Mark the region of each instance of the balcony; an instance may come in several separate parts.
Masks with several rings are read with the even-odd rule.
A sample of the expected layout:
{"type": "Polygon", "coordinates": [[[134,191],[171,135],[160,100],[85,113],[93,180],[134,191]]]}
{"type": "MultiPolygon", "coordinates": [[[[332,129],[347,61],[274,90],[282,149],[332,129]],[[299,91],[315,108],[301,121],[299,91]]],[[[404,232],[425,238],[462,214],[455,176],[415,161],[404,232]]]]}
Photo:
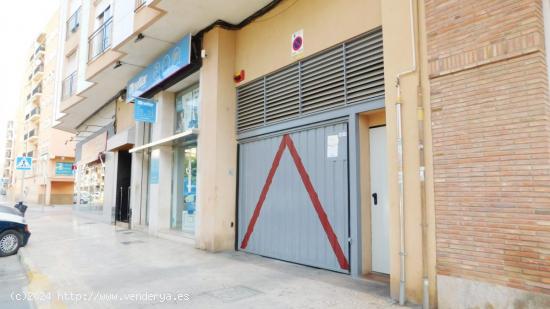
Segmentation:
{"type": "Polygon", "coordinates": [[[25,120],[36,121],[40,119],[40,109],[39,107],[35,107],[25,116],[25,120]]]}
{"type": "Polygon", "coordinates": [[[135,3],[135,11],[137,11],[146,5],[147,1],[148,0],[136,0],[135,3]]]}
{"type": "Polygon", "coordinates": [[[32,81],[36,82],[42,79],[44,70],[44,65],[41,61],[35,68],[32,75],[32,81]]]}
{"type": "Polygon", "coordinates": [[[79,45],[80,41],[80,37],[81,8],[79,7],[70,17],[66,22],[66,28],[64,50],[64,54],[67,58],[76,51],[79,45]]]}
{"type": "Polygon", "coordinates": [[[44,56],[45,52],[45,48],[44,44],[40,44],[35,50],[35,51],[32,58],[31,56],[31,62],[33,58],[40,58],[44,56]]]}
{"type": "Polygon", "coordinates": [[[103,54],[111,47],[112,41],[113,19],[111,17],[92,34],[89,39],[89,62],[93,61],[103,54]]]}
{"type": "Polygon", "coordinates": [[[30,143],[34,143],[38,141],[38,136],[37,131],[36,129],[32,129],[26,134],[25,135],[25,140],[26,140],[30,143]]]}
{"type": "Polygon", "coordinates": [[[66,40],[69,40],[74,34],[78,32],[80,23],[80,6],[71,16],[67,21],[66,24],[66,40]]]}
{"type": "Polygon", "coordinates": [[[31,93],[30,98],[28,97],[32,103],[37,104],[40,102],[40,98],[42,94],[42,83],[40,83],[33,89],[31,93]]]}
{"type": "Polygon", "coordinates": [[[69,98],[73,96],[76,92],[77,86],[77,71],[74,71],[74,72],[64,79],[62,83],[62,101],[64,101],[69,98]]]}

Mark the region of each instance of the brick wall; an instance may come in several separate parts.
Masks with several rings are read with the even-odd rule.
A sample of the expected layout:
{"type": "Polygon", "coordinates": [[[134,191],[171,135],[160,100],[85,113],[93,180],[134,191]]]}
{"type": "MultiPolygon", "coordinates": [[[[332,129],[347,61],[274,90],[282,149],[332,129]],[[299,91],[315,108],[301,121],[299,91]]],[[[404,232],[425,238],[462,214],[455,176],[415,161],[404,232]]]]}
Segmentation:
{"type": "Polygon", "coordinates": [[[460,1],[440,0],[425,0],[431,97],[436,215],[437,265],[438,274],[467,278],[537,292],[550,293],[550,105],[548,101],[548,82],[544,49],[542,6],[540,0],[464,0],[460,1]]]}

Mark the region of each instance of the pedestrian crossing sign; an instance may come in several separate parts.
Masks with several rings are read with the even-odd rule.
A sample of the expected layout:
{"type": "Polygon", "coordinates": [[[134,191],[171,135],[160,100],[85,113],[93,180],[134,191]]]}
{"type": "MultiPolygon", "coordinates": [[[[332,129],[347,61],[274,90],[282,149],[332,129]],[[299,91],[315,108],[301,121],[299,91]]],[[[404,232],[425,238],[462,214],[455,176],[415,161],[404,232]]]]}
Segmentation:
{"type": "Polygon", "coordinates": [[[32,168],[32,157],[20,156],[21,157],[16,157],[16,170],[20,170],[24,171],[31,170],[32,168]]]}

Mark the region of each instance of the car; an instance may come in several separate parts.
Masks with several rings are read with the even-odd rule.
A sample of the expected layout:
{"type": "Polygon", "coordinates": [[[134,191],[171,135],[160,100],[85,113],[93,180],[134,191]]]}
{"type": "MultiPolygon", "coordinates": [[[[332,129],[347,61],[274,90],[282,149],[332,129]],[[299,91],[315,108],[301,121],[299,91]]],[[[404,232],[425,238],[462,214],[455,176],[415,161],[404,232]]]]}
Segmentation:
{"type": "Polygon", "coordinates": [[[9,256],[17,253],[20,248],[26,246],[29,240],[31,234],[23,214],[18,210],[12,207],[4,206],[0,205],[0,257],[9,256]]]}

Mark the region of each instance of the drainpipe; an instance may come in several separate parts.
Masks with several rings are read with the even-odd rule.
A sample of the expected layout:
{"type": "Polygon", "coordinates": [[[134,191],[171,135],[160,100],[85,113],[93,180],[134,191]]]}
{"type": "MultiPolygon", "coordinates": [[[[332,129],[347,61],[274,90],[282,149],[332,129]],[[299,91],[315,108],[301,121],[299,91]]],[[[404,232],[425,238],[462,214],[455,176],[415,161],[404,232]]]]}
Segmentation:
{"type": "MultiPolygon", "coordinates": [[[[419,150],[419,166],[421,207],[422,235],[422,256],[423,278],[423,309],[430,309],[429,279],[428,250],[428,218],[426,198],[425,161],[425,155],[424,108],[424,104],[422,92],[423,88],[422,81],[422,68],[420,65],[418,68],[419,80],[418,78],[417,101],[418,136],[419,150]]],[[[420,50],[420,37],[416,42],[417,46],[417,50],[420,50]]],[[[420,29],[420,18],[417,18],[417,29],[420,29]]]]}
{"type": "Polygon", "coordinates": [[[396,143],[398,158],[398,173],[399,195],[399,211],[400,243],[400,274],[399,297],[399,304],[403,306],[406,301],[406,291],[405,286],[406,282],[405,267],[405,257],[406,253],[405,248],[405,235],[404,231],[405,227],[404,204],[403,154],[402,127],[402,107],[400,81],[403,76],[416,72],[417,68],[416,51],[416,39],[414,25],[414,13],[413,0],[409,0],[409,7],[410,31],[411,38],[412,64],[411,68],[397,74],[396,79],[397,101],[396,99],[397,135],[396,143]]]}

